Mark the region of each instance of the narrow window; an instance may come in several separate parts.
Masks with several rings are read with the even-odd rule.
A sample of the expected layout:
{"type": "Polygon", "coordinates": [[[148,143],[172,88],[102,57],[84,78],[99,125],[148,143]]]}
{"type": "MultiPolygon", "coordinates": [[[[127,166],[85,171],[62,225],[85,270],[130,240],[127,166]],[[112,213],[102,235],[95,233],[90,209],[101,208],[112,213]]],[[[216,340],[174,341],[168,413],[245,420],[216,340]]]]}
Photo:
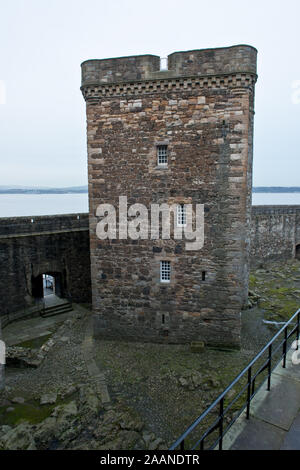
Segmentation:
{"type": "Polygon", "coordinates": [[[177,226],[181,226],[182,227],[186,226],[186,208],[184,204],[181,204],[177,206],[177,226]]]}
{"type": "Polygon", "coordinates": [[[159,166],[167,166],[168,162],[167,147],[167,145],[158,145],[157,148],[157,162],[159,166]]]}
{"type": "Polygon", "coordinates": [[[160,264],[160,282],[167,283],[169,283],[171,279],[171,265],[170,261],[161,261],[160,264]]]}
{"type": "Polygon", "coordinates": [[[202,271],[202,281],[205,281],[206,277],[206,272],[204,271],[202,271]]]}

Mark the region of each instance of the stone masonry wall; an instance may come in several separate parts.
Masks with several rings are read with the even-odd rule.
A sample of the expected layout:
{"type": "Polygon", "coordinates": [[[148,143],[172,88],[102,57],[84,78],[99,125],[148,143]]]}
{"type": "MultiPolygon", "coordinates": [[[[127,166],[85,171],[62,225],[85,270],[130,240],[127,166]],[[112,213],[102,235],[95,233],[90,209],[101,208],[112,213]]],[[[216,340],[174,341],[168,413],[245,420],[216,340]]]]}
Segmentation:
{"type": "MultiPolygon", "coordinates": [[[[51,271],[63,272],[66,268],[68,290],[72,295],[74,301],[83,302],[89,302],[91,295],[88,225],[88,214],[73,215],[34,217],[0,218],[0,255],[1,259],[0,274],[1,316],[10,313],[14,313],[31,303],[31,275],[37,276],[40,272],[51,271]]],[[[296,254],[296,247],[300,245],[300,206],[253,206],[252,211],[251,240],[251,264],[255,266],[274,261],[282,261],[295,258],[296,254]]],[[[160,246],[155,246],[154,255],[159,259],[161,251],[160,246]]],[[[144,287],[144,293],[149,292],[145,282],[144,287]]],[[[174,249],[180,252],[179,243],[174,249]]],[[[137,258],[136,262],[141,264],[141,260],[137,258]]]]}
{"type": "Polygon", "coordinates": [[[95,333],[99,336],[137,340],[172,342],[203,340],[208,343],[238,346],[240,341],[240,312],[247,295],[250,237],[254,87],[256,80],[256,50],[249,46],[236,46],[229,48],[175,53],[169,56],[169,71],[159,71],[159,57],[145,56],[86,61],[82,65],[82,91],[87,104],[87,121],[90,221],[91,266],[95,333]],[[185,242],[170,240],[99,240],[96,235],[96,226],[100,219],[95,215],[99,203],[111,203],[117,209],[120,196],[127,196],[129,205],[142,202],[149,209],[151,203],[167,204],[200,203],[205,205],[205,243],[202,250],[191,252],[185,251],[185,242]],[[159,268],[161,259],[171,261],[171,281],[168,285],[160,283],[159,268]],[[168,145],[168,166],[165,170],[157,166],[157,144],[168,145]]]}
{"type": "Polygon", "coordinates": [[[89,302],[91,298],[90,275],[90,264],[88,218],[87,214],[73,214],[69,215],[63,215],[34,217],[0,218],[0,316],[14,313],[31,305],[34,300],[32,296],[32,278],[44,273],[59,273],[62,277],[63,296],[71,296],[75,302],[89,302]]]}
{"type": "Polygon", "coordinates": [[[296,247],[300,244],[300,206],[253,206],[252,211],[251,242],[251,264],[254,266],[272,261],[285,260],[295,258],[296,247]]]}

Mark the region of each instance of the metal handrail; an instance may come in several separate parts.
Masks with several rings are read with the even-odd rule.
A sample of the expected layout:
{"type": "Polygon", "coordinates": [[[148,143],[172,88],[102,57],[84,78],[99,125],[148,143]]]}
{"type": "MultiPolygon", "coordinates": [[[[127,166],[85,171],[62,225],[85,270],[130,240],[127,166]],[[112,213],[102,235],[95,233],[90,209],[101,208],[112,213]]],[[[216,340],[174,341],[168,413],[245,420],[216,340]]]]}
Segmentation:
{"type": "MultiPolygon", "coordinates": [[[[246,418],[249,419],[250,415],[250,405],[253,398],[262,386],[264,382],[255,390],[255,380],[262,372],[268,369],[267,390],[270,391],[271,387],[271,375],[276,366],[283,360],[283,367],[286,368],[286,356],[288,351],[287,344],[288,340],[296,333],[296,339],[299,340],[300,322],[300,308],[272,338],[240,373],[236,377],[209,407],[203,412],[175,442],[168,450],[174,450],[178,449],[185,450],[185,440],[215,408],[219,405],[219,412],[218,417],[208,429],[206,430],[192,447],[194,449],[199,446],[199,450],[204,450],[204,440],[214,431],[219,428],[219,437],[210,448],[214,448],[219,443],[219,450],[222,450],[223,437],[246,408],[247,408],[246,418]],[[247,389],[247,399],[237,414],[224,431],[223,426],[225,416],[237,399],[236,396],[224,410],[224,403],[226,396],[232,389],[247,373],[247,383],[242,390],[244,393],[247,389]],[[258,371],[252,376],[252,368],[267,351],[269,356],[260,367],[258,371]],[[278,362],[272,368],[272,359],[280,347],[283,347],[283,352],[278,362]],[[283,332],[284,338],[274,351],[273,345],[283,332]],[[297,318],[296,326],[288,334],[288,326],[297,318]]],[[[238,397],[242,396],[240,391],[238,397]]]]}

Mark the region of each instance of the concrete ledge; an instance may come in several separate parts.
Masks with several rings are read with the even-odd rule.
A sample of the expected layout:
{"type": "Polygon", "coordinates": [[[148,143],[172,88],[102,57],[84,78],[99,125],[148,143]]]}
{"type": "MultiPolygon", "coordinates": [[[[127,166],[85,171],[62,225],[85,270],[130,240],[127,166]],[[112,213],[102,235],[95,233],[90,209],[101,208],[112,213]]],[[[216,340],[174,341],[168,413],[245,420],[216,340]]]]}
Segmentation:
{"type": "Polygon", "coordinates": [[[284,370],[281,364],[277,366],[272,375],[270,392],[266,391],[267,384],[267,380],[252,401],[250,411],[250,419],[246,420],[246,412],[243,412],[236,422],[224,437],[223,444],[223,450],[261,450],[300,449],[300,418],[299,414],[300,406],[300,365],[292,365],[292,350],[287,354],[287,368],[284,370]]]}

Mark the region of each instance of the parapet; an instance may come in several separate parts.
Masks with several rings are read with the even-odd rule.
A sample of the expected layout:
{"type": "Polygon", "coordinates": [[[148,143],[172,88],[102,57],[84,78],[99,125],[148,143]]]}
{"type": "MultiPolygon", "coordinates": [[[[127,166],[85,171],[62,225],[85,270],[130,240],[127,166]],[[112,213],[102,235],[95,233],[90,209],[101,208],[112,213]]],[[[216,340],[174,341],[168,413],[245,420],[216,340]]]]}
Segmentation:
{"type": "Polygon", "coordinates": [[[245,45],[239,45],[235,46],[215,49],[196,50],[181,52],[176,52],[168,56],[168,61],[169,69],[176,71],[177,76],[202,75],[213,75],[237,73],[251,73],[256,74],[257,50],[251,46],[245,45]]]}
{"type": "Polygon", "coordinates": [[[128,82],[150,80],[161,78],[206,76],[211,75],[228,75],[238,73],[244,73],[256,75],[257,50],[253,47],[248,45],[238,45],[236,46],[212,49],[206,49],[172,53],[168,57],[168,71],[160,71],[160,57],[153,55],[146,55],[115,58],[96,60],[89,60],[82,63],[82,87],[89,85],[101,85],[124,82],[128,82]]]}
{"type": "Polygon", "coordinates": [[[82,85],[95,84],[102,84],[129,81],[133,81],[146,79],[151,73],[160,70],[160,57],[152,55],[142,55],[140,56],[134,56],[96,60],[90,60],[86,61],[81,64],[82,70],[82,85]]]}
{"type": "Polygon", "coordinates": [[[272,216],[281,215],[287,215],[291,214],[296,215],[300,215],[300,205],[263,205],[259,206],[252,206],[252,217],[263,215],[268,215],[272,216]]]}
{"type": "Polygon", "coordinates": [[[14,217],[4,218],[0,218],[0,239],[12,238],[24,236],[33,236],[54,233],[62,233],[76,231],[84,231],[89,230],[89,218],[88,213],[80,213],[78,214],[65,214],[45,216],[14,217]]]}

